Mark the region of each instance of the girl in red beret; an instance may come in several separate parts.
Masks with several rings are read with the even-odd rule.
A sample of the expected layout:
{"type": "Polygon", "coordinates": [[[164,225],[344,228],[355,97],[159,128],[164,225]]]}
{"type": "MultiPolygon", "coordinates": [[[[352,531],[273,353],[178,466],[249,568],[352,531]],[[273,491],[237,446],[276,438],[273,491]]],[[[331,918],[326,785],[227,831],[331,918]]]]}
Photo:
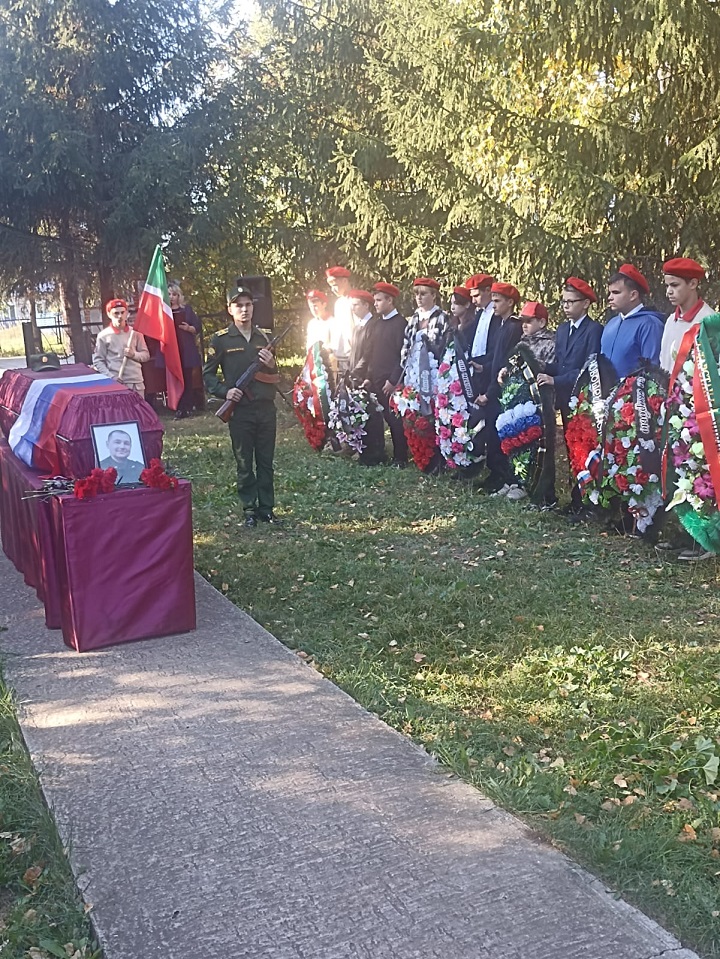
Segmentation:
{"type": "Polygon", "coordinates": [[[403,369],[402,387],[418,390],[423,397],[420,411],[400,409],[409,445],[418,466],[425,473],[436,473],[441,469],[442,458],[435,445],[434,404],[437,393],[437,371],[439,358],[444,348],[450,324],[447,314],[441,309],[439,302],[440,283],[431,277],[417,277],[413,283],[416,308],[408,323],[401,352],[401,365],[403,369]],[[427,435],[427,443],[420,446],[417,437],[427,435]],[[411,427],[410,418],[414,421],[411,427]]]}
{"type": "Polygon", "coordinates": [[[715,312],[702,298],[699,291],[699,283],[705,279],[705,270],[697,261],[687,258],[674,258],[664,263],[663,268],[667,297],[675,310],[667,319],[663,333],[660,351],[660,364],[668,373],[672,373],[679,347],[685,334],[690,328],[699,324],[701,320],[715,312]]]}

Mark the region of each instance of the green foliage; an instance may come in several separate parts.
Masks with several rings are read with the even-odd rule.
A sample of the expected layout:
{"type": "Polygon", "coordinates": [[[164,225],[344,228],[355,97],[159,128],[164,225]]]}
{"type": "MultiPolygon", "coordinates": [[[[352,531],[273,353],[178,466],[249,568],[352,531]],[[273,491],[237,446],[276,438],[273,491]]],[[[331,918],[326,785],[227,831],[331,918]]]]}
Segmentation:
{"type": "Polygon", "coordinates": [[[79,898],[52,816],[44,802],[36,776],[24,747],[10,694],[0,679],[0,929],[2,933],[2,954],[9,959],[23,959],[35,955],[71,956],[75,959],[100,959],[100,952],[94,942],[88,917],[79,898]]]}
{"type": "Polygon", "coordinates": [[[631,257],[657,280],[661,261],[677,251],[697,257],[712,268],[718,265],[718,247],[714,224],[720,196],[715,175],[718,155],[718,79],[713,53],[720,35],[720,17],[713,3],[635,0],[619,9],[591,0],[528,0],[471,2],[368,0],[360,4],[336,0],[311,7],[288,0],[268,1],[280,37],[294,48],[294,68],[312,72],[310,83],[332,96],[316,104],[327,127],[340,115],[345,129],[338,132],[333,187],[341,208],[353,216],[345,231],[345,243],[368,250],[357,266],[371,259],[398,278],[421,269],[455,279],[481,264],[516,282],[529,295],[556,288],[560,279],[573,271],[601,283],[618,261],[631,257]],[[352,61],[352,82],[342,86],[348,46],[362,51],[362,62],[352,61]],[[364,162],[369,153],[382,158],[376,164],[364,162]]]}

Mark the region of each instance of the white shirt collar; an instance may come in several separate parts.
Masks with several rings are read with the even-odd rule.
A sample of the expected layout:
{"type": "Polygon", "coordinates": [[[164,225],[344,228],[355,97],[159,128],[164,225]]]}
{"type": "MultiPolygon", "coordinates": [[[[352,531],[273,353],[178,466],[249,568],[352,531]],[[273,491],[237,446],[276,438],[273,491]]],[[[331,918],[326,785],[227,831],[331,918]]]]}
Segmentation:
{"type": "Polygon", "coordinates": [[[398,314],[398,310],[395,308],[388,314],[382,314],[382,318],[387,320],[398,314]]]}
{"type": "Polygon", "coordinates": [[[634,315],[638,312],[644,309],[644,304],[640,303],[639,305],[626,314],[620,314],[622,319],[626,319],[634,315]]]}
{"type": "Polygon", "coordinates": [[[361,319],[357,320],[356,325],[360,327],[364,327],[371,318],[373,314],[369,312],[361,319]]]}
{"type": "Polygon", "coordinates": [[[579,329],[580,326],[587,317],[589,315],[585,314],[577,320],[571,320],[570,323],[571,327],[576,330],[579,329]]]}

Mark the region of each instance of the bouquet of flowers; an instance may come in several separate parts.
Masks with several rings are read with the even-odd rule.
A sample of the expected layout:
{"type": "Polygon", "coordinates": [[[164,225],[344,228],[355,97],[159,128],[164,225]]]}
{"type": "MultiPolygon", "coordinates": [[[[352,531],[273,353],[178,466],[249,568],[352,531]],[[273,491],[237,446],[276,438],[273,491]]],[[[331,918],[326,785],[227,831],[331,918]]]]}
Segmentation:
{"type": "Polygon", "coordinates": [[[609,396],[602,435],[601,466],[596,486],[589,494],[590,502],[608,508],[617,497],[626,503],[640,532],[645,532],[652,523],[654,515],[663,502],[660,480],[661,467],[662,429],[665,414],[664,400],[667,389],[667,376],[656,367],[634,373],[620,382],[609,396]]]}
{"type": "Polygon", "coordinates": [[[544,432],[541,399],[534,372],[523,354],[519,352],[509,360],[508,376],[503,386],[500,398],[501,411],[497,419],[496,427],[502,450],[509,458],[512,470],[529,492],[533,492],[538,481],[544,458],[544,432]]]}
{"type": "Polygon", "coordinates": [[[98,494],[111,492],[115,489],[117,478],[117,472],[115,468],[111,467],[104,470],[100,468],[93,468],[87,478],[76,480],[73,485],[74,496],[81,500],[93,498],[98,494]]]}
{"type": "Polygon", "coordinates": [[[665,491],[671,498],[667,510],[674,509],[686,531],[708,551],[720,553],[720,507],[716,493],[720,477],[720,460],[718,456],[718,427],[720,420],[720,375],[718,371],[718,358],[720,354],[720,314],[703,320],[695,336],[686,337],[682,342],[673,375],[673,380],[666,403],[665,446],[665,491]]]}
{"type": "Polygon", "coordinates": [[[141,471],[140,476],[141,482],[147,487],[165,490],[177,488],[179,484],[177,477],[168,473],[160,460],[156,458],[150,459],[150,465],[141,471]]]}
{"type": "Polygon", "coordinates": [[[328,420],[331,402],[331,376],[327,359],[318,341],[309,349],[304,367],[293,386],[292,402],[295,413],[302,426],[309,443],[314,450],[321,451],[327,438],[328,428],[328,420]]]}
{"type": "Polygon", "coordinates": [[[338,387],[331,400],[328,417],[328,428],[333,430],[338,441],[361,453],[365,449],[364,438],[366,434],[365,425],[373,413],[383,411],[374,393],[361,388],[354,388],[343,382],[338,387]]]}
{"type": "Polygon", "coordinates": [[[437,436],[437,443],[449,468],[454,468],[468,466],[480,458],[480,453],[475,451],[475,439],[484,427],[484,419],[471,426],[470,421],[470,411],[467,399],[463,390],[456,362],[455,347],[451,344],[446,351],[437,371],[437,395],[435,399],[435,428],[437,436]]]}
{"type": "MultiPolygon", "coordinates": [[[[414,387],[408,385],[397,391],[390,398],[389,407],[402,418],[403,426],[409,449],[415,463],[421,471],[427,468],[431,461],[437,447],[434,416],[425,415],[420,412],[421,406],[421,397],[419,391],[414,387]]],[[[435,404],[431,401],[431,411],[435,404]]]]}

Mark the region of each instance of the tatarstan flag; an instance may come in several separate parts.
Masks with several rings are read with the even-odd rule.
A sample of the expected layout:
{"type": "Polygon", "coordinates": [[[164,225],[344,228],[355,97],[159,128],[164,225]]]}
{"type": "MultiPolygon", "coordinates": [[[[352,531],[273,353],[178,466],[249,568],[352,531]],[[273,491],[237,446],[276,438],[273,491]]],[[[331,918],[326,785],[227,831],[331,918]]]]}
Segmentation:
{"type": "Polygon", "coordinates": [[[184,387],[183,372],[176,332],[169,300],[167,282],[161,249],[158,244],[155,250],[133,327],[137,331],[160,341],[166,368],[166,384],[167,402],[170,409],[177,410],[184,387]]]}

